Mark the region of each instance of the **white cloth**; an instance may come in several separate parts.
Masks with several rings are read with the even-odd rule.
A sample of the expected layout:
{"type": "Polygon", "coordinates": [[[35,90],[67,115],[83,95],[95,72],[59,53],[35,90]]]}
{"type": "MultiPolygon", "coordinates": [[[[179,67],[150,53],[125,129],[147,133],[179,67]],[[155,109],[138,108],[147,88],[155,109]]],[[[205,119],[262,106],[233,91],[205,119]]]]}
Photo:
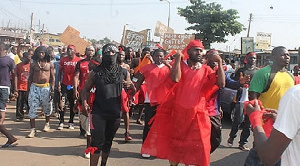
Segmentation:
{"type": "Polygon", "coordinates": [[[12,59],[15,60],[15,56],[17,56],[11,52],[8,54],[6,55],[8,56],[12,59]]]}
{"type": "Polygon", "coordinates": [[[287,138],[291,139],[291,141],[289,145],[284,152],[281,159],[281,165],[284,166],[294,166],[299,165],[300,161],[300,108],[299,110],[300,104],[300,85],[296,85],[288,90],[283,96],[280,101],[278,110],[278,114],[275,122],[273,126],[274,126],[275,129],[284,134],[287,138]]]}

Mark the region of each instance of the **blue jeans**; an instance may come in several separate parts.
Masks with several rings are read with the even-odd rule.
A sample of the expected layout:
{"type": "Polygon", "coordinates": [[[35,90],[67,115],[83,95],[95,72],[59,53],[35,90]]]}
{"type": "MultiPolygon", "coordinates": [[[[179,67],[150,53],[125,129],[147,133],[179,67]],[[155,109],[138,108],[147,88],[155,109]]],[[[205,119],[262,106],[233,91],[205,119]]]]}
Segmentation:
{"type": "Polygon", "coordinates": [[[0,88],[0,112],[2,109],[2,111],[6,110],[6,104],[8,100],[9,96],[9,92],[8,90],[10,89],[6,88],[0,88]]]}
{"type": "Polygon", "coordinates": [[[245,122],[240,138],[239,145],[243,145],[247,143],[248,142],[247,140],[250,135],[250,130],[251,128],[249,119],[247,115],[244,116],[243,111],[244,113],[242,105],[238,102],[237,103],[235,107],[235,112],[233,120],[231,129],[230,134],[229,133],[230,138],[235,138],[237,137],[237,133],[240,125],[244,120],[245,122]]]}

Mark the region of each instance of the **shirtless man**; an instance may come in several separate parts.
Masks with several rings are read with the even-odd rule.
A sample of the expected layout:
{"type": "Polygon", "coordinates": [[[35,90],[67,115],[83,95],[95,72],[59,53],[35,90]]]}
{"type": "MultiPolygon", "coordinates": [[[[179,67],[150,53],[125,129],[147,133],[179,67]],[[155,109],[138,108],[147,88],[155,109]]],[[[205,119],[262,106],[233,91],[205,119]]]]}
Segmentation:
{"type": "Polygon", "coordinates": [[[46,132],[50,130],[50,126],[49,122],[50,120],[50,116],[52,112],[52,100],[54,93],[54,65],[50,61],[50,56],[48,52],[46,47],[41,46],[36,49],[32,58],[34,62],[30,66],[30,72],[28,82],[28,87],[29,91],[28,102],[30,107],[29,114],[31,129],[30,133],[27,137],[31,138],[35,137],[36,131],[35,127],[35,123],[36,113],[39,105],[42,105],[42,108],[45,115],[46,122],[43,130],[46,132]]]}
{"type": "MultiPolygon", "coordinates": [[[[132,138],[129,133],[129,109],[128,104],[129,98],[126,92],[123,87],[122,92],[122,108],[121,110],[123,119],[124,119],[125,132],[124,134],[125,138],[125,142],[128,142],[133,139],[132,138]]],[[[120,51],[120,53],[118,55],[117,60],[120,64],[121,67],[125,69],[129,72],[130,72],[130,66],[128,64],[124,63],[125,59],[125,53],[124,51],[120,51]]]]}

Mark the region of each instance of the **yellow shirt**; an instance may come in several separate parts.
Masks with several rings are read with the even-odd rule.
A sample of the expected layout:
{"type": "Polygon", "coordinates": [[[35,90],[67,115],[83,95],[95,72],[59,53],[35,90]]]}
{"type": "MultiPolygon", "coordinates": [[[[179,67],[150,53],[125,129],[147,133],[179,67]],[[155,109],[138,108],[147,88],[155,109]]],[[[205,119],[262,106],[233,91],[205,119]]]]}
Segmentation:
{"type": "Polygon", "coordinates": [[[14,59],[15,65],[20,64],[18,63],[22,62],[17,54],[16,56],[15,54],[14,59]]]}
{"type": "Polygon", "coordinates": [[[290,74],[286,72],[277,72],[273,80],[270,85],[270,88],[265,92],[260,95],[258,99],[262,102],[264,107],[267,108],[278,109],[279,102],[281,98],[287,90],[293,86],[294,86],[294,81],[290,74]]]}

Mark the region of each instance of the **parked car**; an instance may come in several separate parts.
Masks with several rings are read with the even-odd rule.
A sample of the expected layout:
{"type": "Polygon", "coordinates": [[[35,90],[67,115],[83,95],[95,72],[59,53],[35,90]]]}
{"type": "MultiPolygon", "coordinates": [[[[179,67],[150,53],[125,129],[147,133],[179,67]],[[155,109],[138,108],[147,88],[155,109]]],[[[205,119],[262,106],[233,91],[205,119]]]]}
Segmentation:
{"type": "Polygon", "coordinates": [[[220,99],[221,107],[224,113],[225,114],[231,115],[230,116],[231,120],[233,120],[233,116],[234,116],[235,109],[234,104],[235,106],[235,100],[237,92],[237,90],[235,90],[228,88],[225,87],[224,90],[223,88],[220,94],[220,99]]]}

